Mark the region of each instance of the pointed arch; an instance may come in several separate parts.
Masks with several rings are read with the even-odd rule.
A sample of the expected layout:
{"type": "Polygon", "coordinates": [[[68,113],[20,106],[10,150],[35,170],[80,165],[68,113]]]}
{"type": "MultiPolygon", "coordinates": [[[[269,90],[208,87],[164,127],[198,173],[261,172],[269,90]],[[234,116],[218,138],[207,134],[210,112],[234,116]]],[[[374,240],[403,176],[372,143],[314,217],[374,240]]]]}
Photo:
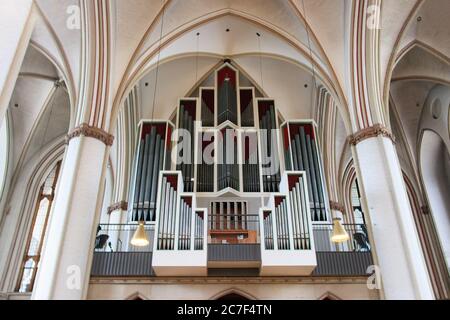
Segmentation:
{"type": "Polygon", "coordinates": [[[125,298],[124,300],[150,300],[147,297],[140,292],[138,291],[135,292],[125,298]]]}
{"type": "MultiPolygon", "coordinates": [[[[0,229],[5,227],[7,222],[6,218],[14,219],[13,223],[10,227],[14,228],[14,232],[7,238],[2,238],[6,235],[2,234],[0,241],[10,242],[9,251],[5,252],[6,257],[4,265],[0,265],[0,290],[7,291],[14,291],[20,273],[19,266],[25,250],[25,243],[28,235],[32,227],[32,217],[39,189],[43,182],[57,162],[63,160],[65,145],[64,139],[60,139],[52,143],[30,161],[31,165],[24,168],[24,171],[19,180],[15,185],[10,185],[5,194],[6,198],[6,203],[11,204],[16,203],[15,207],[10,205],[4,210],[9,214],[2,216],[0,223],[0,229]],[[16,191],[21,185],[25,190],[16,191]]],[[[58,186],[54,193],[58,194],[58,186]]]]}
{"type": "Polygon", "coordinates": [[[323,294],[323,295],[318,298],[318,300],[344,300],[331,292],[327,291],[327,292],[323,294]]]}
{"type": "MultiPolygon", "coordinates": [[[[198,18],[185,25],[181,28],[167,34],[162,38],[160,44],[157,42],[151,46],[138,56],[134,54],[134,61],[130,62],[118,86],[118,89],[113,101],[109,127],[108,131],[113,128],[119,111],[129,93],[134,86],[145,73],[152,68],[152,59],[157,56],[159,51],[167,47],[175,41],[194,29],[204,25],[225,16],[230,16],[240,18],[247,22],[252,23],[270,32],[292,47],[301,55],[307,59],[309,63],[315,68],[316,74],[328,88],[335,100],[339,102],[338,106],[346,106],[345,95],[338,81],[333,77],[333,73],[326,69],[327,66],[323,66],[319,58],[314,54],[311,56],[304,44],[300,42],[291,35],[266,21],[247,15],[242,12],[232,9],[223,9],[198,18]]],[[[350,129],[350,118],[347,109],[342,108],[344,122],[350,129]]],[[[170,56],[160,61],[171,59],[170,56]]],[[[138,53],[139,47],[136,51],[138,53]]]]}
{"type": "Polygon", "coordinates": [[[235,297],[242,297],[241,301],[242,300],[258,300],[256,297],[240,289],[236,288],[231,288],[222,291],[216,294],[209,299],[210,300],[226,300],[224,299],[232,300],[236,300],[231,298],[235,297]]]}

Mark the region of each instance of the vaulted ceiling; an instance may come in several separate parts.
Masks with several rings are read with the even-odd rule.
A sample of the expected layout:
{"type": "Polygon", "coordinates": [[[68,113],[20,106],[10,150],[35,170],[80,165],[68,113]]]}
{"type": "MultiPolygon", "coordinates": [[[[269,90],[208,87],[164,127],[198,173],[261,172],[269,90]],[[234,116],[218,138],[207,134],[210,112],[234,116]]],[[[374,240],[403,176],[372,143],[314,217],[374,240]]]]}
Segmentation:
{"type": "MultiPolygon", "coordinates": [[[[334,151],[334,166],[339,169],[352,157],[345,141],[350,129],[351,71],[351,44],[354,33],[353,14],[361,1],[377,3],[373,0],[144,0],[111,0],[103,23],[109,29],[107,42],[110,53],[109,93],[112,118],[110,126],[114,127],[117,115],[130,91],[138,84],[140,98],[139,113],[142,118],[154,117],[167,118],[174,109],[177,99],[185,95],[195,83],[195,73],[200,77],[225,57],[230,57],[269,96],[273,97],[286,117],[314,118],[317,112],[313,81],[325,88],[336,103],[338,112],[320,125],[334,127],[333,141],[325,141],[334,151]],[[156,99],[156,110],[152,111],[155,75],[155,68],[159,64],[160,77],[156,99]]],[[[36,0],[39,16],[23,66],[10,105],[10,116],[13,129],[15,166],[25,161],[34,154],[39,143],[47,143],[64,133],[75,124],[79,91],[82,82],[83,71],[86,66],[83,47],[92,35],[81,32],[87,28],[86,21],[81,20],[80,28],[68,28],[67,22],[75,6],[83,11],[89,3],[81,0],[36,0]],[[65,85],[55,90],[55,80],[63,80],[65,85]]],[[[385,99],[391,98],[391,106],[398,113],[408,142],[414,146],[421,107],[434,83],[449,83],[450,79],[450,0],[382,0],[381,4],[379,41],[377,49],[379,54],[378,74],[385,99]]]]}

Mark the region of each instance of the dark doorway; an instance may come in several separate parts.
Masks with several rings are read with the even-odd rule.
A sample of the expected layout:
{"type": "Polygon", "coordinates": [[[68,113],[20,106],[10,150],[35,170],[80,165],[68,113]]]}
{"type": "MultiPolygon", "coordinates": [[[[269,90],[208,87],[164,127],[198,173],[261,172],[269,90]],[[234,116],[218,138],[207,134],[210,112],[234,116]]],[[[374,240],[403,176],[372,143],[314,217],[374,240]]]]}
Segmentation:
{"type": "Polygon", "coordinates": [[[222,296],[217,299],[218,300],[250,300],[248,298],[236,293],[229,293],[222,296]]]}

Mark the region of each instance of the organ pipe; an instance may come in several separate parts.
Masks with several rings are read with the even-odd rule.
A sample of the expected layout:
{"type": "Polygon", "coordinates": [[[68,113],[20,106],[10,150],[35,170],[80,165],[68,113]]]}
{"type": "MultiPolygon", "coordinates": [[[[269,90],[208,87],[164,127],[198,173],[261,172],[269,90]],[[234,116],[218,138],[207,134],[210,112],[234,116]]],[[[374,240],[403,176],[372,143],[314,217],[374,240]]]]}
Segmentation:
{"type": "Polygon", "coordinates": [[[190,139],[190,145],[183,144],[183,152],[189,152],[188,160],[189,158],[188,164],[184,161],[180,164],[177,165],[177,170],[181,171],[183,176],[184,188],[184,192],[192,192],[194,184],[194,143],[195,139],[194,138],[195,126],[194,122],[196,119],[196,101],[192,100],[181,100],[180,105],[178,112],[179,112],[178,128],[186,130],[189,135],[190,139]]]}
{"type": "Polygon", "coordinates": [[[217,72],[218,84],[218,123],[219,125],[226,121],[229,121],[237,125],[237,103],[236,80],[236,72],[228,66],[226,66],[221,69],[217,72]]]}
{"type": "Polygon", "coordinates": [[[241,126],[244,127],[253,127],[254,125],[253,103],[253,90],[249,89],[241,89],[240,92],[240,98],[241,120],[241,126]]]}
{"type": "Polygon", "coordinates": [[[279,192],[279,184],[281,179],[280,174],[278,152],[278,145],[275,130],[277,129],[276,122],[276,115],[273,101],[265,101],[261,100],[258,104],[259,122],[259,127],[261,130],[260,144],[263,157],[269,158],[269,163],[267,164],[263,163],[262,167],[263,183],[264,192],[279,192]],[[276,172],[272,172],[274,168],[276,172]]]}
{"type": "Polygon", "coordinates": [[[130,196],[131,210],[131,219],[134,221],[155,221],[156,200],[158,189],[158,179],[159,171],[164,169],[170,168],[170,161],[167,161],[166,149],[166,144],[168,133],[172,128],[170,124],[166,122],[143,122],[140,128],[140,136],[139,143],[135,160],[134,178],[132,192],[130,196]]]}
{"type": "Polygon", "coordinates": [[[213,89],[202,89],[201,92],[201,116],[202,126],[205,127],[213,127],[214,125],[214,98],[215,90],[213,89]]]}
{"type": "Polygon", "coordinates": [[[324,187],[322,181],[319,156],[317,150],[317,145],[315,139],[314,129],[312,124],[296,123],[288,123],[283,129],[283,136],[285,140],[285,160],[286,168],[290,167],[295,171],[306,171],[306,175],[309,195],[310,208],[313,221],[326,221],[327,217],[325,201],[324,187]]]}

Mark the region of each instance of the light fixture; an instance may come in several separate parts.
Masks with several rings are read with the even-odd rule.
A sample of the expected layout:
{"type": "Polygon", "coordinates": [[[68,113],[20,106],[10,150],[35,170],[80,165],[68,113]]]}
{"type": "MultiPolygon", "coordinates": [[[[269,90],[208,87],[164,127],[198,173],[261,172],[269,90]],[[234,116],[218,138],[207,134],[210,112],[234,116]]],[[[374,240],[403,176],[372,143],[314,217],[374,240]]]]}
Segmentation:
{"type": "Polygon", "coordinates": [[[131,242],[130,240],[131,245],[136,246],[143,247],[149,245],[149,241],[144,226],[144,221],[140,221],[138,226],[132,237],[131,242]]]}
{"type": "Polygon", "coordinates": [[[331,241],[335,243],[341,243],[349,240],[349,236],[347,232],[344,228],[341,223],[341,219],[339,218],[334,218],[333,221],[333,230],[331,238],[331,241]]]}

